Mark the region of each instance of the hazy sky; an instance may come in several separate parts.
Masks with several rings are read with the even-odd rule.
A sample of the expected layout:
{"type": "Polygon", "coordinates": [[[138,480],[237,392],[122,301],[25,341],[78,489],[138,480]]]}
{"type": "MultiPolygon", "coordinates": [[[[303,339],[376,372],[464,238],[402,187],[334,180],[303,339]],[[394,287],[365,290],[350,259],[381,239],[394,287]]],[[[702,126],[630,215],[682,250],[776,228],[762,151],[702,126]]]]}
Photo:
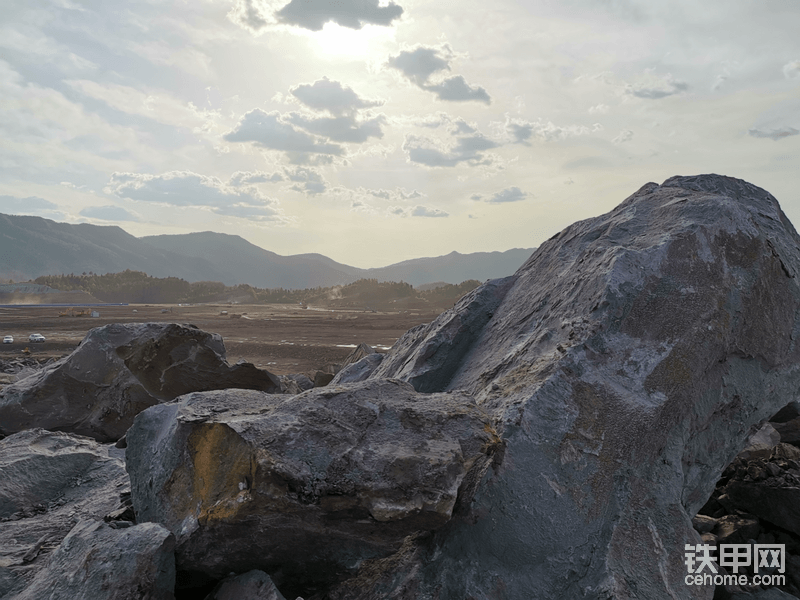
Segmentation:
{"type": "Polygon", "coordinates": [[[119,225],[135,236],[210,230],[236,234],[279,254],[318,252],[357,267],[375,267],[415,257],[535,246],[572,222],[606,212],[646,182],[710,171],[745,179],[773,192],[795,224],[800,226],[800,4],[795,0],[511,0],[442,2],[357,0],[41,0],[0,2],[0,213],[38,215],[60,221],[119,225]]]}

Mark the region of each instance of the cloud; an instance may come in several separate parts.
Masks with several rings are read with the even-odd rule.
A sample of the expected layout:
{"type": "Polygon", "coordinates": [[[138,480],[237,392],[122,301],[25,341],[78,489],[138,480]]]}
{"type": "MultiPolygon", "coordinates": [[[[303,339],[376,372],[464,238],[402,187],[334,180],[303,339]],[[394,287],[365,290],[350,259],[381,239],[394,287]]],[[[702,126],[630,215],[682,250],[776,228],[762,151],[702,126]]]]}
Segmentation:
{"type": "Polygon", "coordinates": [[[607,114],[610,109],[609,105],[601,104],[596,105],[589,108],[588,111],[591,114],[607,114]]]}
{"type": "Polygon", "coordinates": [[[278,201],[264,195],[256,187],[232,187],[225,184],[217,178],[202,175],[188,171],[173,171],[158,175],[117,172],[113,173],[104,191],[120,197],[138,201],[158,203],[173,206],[186,207],[190,206],[209,207],[216,214],[230,216],[244,216],[251,220],[283,222],[288,221],[278,206],[278,201]]]}
{"type": "Polygon", "coordinates": [[[343,27],[358,30],[367,24],[388,26],[403,14],[403,8],[397,4],[390,1],[383,5],[377,0],[293,0],[275,13],[277,20],[282,23],[293,25],[313,31],[320,31],[326,23],[333,22],[343,27]]]}
{"type": "Polygon", "coordinates": [[[258,0],[238,0],[234,5],[227,15],[230,20],[244,28],[256,33],[275,21],[269,17],[268,7],[258,0]]]}
{"type": "Polygon", "coordinates": [[[326,77],[311,84],[302,84],[290,90],[291,94],[305,105],[315,110],[325,110],[336,116],[351,115],[357,111],[363,109],[381,106],[383,101],[368,101],[361,98],[349,87],[344,87],[340,82],[330,81],[326,77]]]}
{"type": "Polygon", "coordinates": [[[787,126],[783,126],[776,129],[767,130],[763,130],[755,128],[748,129],[748,135],[759,138],[768,138],[776,141],[788,137],[800,134],[800,130],[787,126]]]}
{"type": "Polygon", "coordinates": [[[477,86],[470,86],[462,75],[456,75],[437,82],[429,82],[430,78],[433,74],[443,71],[450,71],[450,61],[453,57],[452,49],[445,45],[440,48],[436,48],[420,46],[412,50],[401,51],[397,56],[391,56],[387,63],[391,67],[397,69],[410,81],[422,89],[434,93],[440,100],[453,101],[478,101],[490,104],[491,98],[484,88],[477,86]]]}
{"type": "Polygon", "coordinates": [[[449,213],[446,212],[439,209],[418,205],[411,210],[411,215],[417,217],[448,217],[449,213]]]}
{"type": "Polygon", "coordinates": [[[535,138],[547,142],[563,140],[572,137],[589,134],[591,131],[588,127],[581,125],[574,125],[558,126],[549,121],[545,122],[540,119],[534,122],[530,122],[520,119],[512,119],[507,117],[505,124],[504,124],[506,132],[511,135],[511,143],[520,144],[530,146],[530,139],[535,138]]]}
{"type": "Polygon", "coordinates": [[[234,129],[223,136],[224,140],[231,142],[252,142],[261,147],[276,150],[291,152],[339,155],[344,154],[341,146],[323,142],[313,136],[295,129],[291,124],[283,122],[278,112],[267,113],[257,108],[245,114],[234,129]]]}
{"type": "Polygon", "coordinates": [[[635,84],[627,84],[625,87],[625,93],[632,96],[645,99],[660,99],[686,91],[689,87],[687,83],[676,79],[670,74],[660,78],[653,75],[651,70],[646,70],[645,81],[635,84]]]}
{"type": "Polygon", "coordinates": [[[497,147],[500,145],[481,134],[458,138],[458,142],[454,146],[446,147],[439,146],[433,141],[427,138],[411,135],[406,136],[403,148],[407,153],[409,161],[431,167],[453,167],[462,162],[467,162],[472,165],[487,164],[492,161],[483,158],[483,152],[497,147]]]}
{"type": "Polygon", "coordinates": [[[296,182],[303,185],[298,185],[290,186],[292,190],[311,195],[322,193],[327,189],[327,184],[320,174],[316,170],[300,167],[293,169],[284,168],[284,171],[288,179],[293,182],[296,182]]]}
{"type": "Polygon", "coordinates": [[[107,221],[122,221],[139,222],[140,218],[121,207],[110,205],[104,206],[95,206],[82,209],[79,214],[85,217],[107,221]]]}
{"type": "Polygon", "coordinates": [[[64,212],[60,211],[57,205],[40,197],[35,196],[31,196],[23,198],[7,195],[0,195],[0,213],[8,214],[42,216],[50,218],[65,218],[64,212]]]}
{"type": "Polygon", "coordinates": [[[470,196],[470,200],[477,201],[481,200],[484,197],[480,194],[473,194],[470,196]]]}
{"type": "Polygon", "coordinates": [[[619,144],[627,142],[631,140],[634,135],[633,131],[629,130],[622,130],[616,137],[612,139],[612,143],[619,144]]]}
{"type": "Polygon", "coordinates": [[[258,183],[275,183],[285,180],[282,174],[277,172],[270,174],[261,171],[249,172],[237,171],[229,179],[228,185],[236,187],[247,185],[252,185],[258,183]]]}
{"type": "Polygon", "coordinates": [[[794,60],[784,65],[782,69],[784,76],[788,79],[796,78],[800,78],[800,60],[794,60]]]}
{"type": "Polygon", "coordinates": [[[353,116],[329,117],[310,117],[296,113],[290,113],[286,118],[290,123],[313,134],[327,138],[333,141],[348,143],[363,143],[371,137],[382,138],[384,133],[380,127],[386,123],[386,117],[382,115],[358,122],[353,116]]]}
{"type": "Polygon", "coordinates": [[[333,157],[322,154],[312,154],[304,152],[285,152],[290,164],[304,166],[321,166],[333,164],[333,157]]]}
{"type": "Polygon", "coordinates": [[[517,186],[507,188],[496,193],[484,202],[491,203],[504,203],[522,201],[528,196],[528,193],[522,191],[517,186]]]}
{"type": "Polygon", "coordinates": [[[475,86],[471,86],[467,84],[463,76],[457,75],[447,79],[440,83],[424,86],[423,89],[434,92],[440,100],[453,101],[479,101],[487,104],[491,104],[491,98],[483,87],[475,86]]]}

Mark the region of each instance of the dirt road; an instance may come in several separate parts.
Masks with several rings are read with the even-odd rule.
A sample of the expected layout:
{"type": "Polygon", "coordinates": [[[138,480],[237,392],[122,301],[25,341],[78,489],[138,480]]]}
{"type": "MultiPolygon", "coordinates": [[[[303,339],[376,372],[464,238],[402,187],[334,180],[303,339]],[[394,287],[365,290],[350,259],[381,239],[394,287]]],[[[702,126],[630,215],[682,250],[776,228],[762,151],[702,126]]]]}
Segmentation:
{"type": "Polygon", "coordinates": [[[111,323],[158,322],[191,323],[204,330],[222,335],[227,351],[228,361],[232,363],[242,359],[278,374],[312,371],[329,363],[340,362],[358,343],[365,342],[379,350],[386,350],[410,327],[433,320],[438,312],[378,312],[302,309],[294,305],[196,305],[192,306],[130,305],[122,306],[98,307],[100,318],[57,316],[64,310],[56,307],[17,306],[0,309],[0,336],[13,335],[14,344],[0,344],[0,358],[6,359],[19,356],[26,347],[36,357],[60,357],[72,351],[81,341],[89,329],[111,323]],[[29,343],[28,338],[31,333],[39,333],[46,337],[46,343],[29,343]]]}

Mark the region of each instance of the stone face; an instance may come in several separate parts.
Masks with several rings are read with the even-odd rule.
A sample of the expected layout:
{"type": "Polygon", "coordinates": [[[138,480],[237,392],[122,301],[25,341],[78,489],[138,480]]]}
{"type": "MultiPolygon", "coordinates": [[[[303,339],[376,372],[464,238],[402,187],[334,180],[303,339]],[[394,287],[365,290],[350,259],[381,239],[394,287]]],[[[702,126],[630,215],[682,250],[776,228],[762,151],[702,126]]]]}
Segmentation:
{"type": "Polygon", "coordinates": [[[50,554],[61,542],[79,519],[101,519],[121,506],[120,494],[129,491],[129,482],[122,460],[110,454],[109,448],[92,440],[69,434],[38,429],[21,432],[0,440],[0,598],[13,589],[20,590],[26,586],[47,561],[50,554]]]}
{"type": "Polygon", "coordinates": [[[350,383],[354,383],[366,380],[377,368],[381,363],[385,355],[377,353],[373,353],[367,355],[355,362],[347,365],[342,370],[338,372],[331,382],[332,385],[350,383]]]}
{"type": "Polygon", "coordinates": [[[45,598],[52,600],[172,600],[175,583],[174,538],[165,528],[151,522],[123,529],[114,529],[101,522],[89,520],[79,521],[52,554],[46,566],[38,572],[26,589],[16,596],[15,600],[39,600],[45,598]]]}
{"type": "Polygon", "coordinates": [[[268,575],[262,571],[254,570],[225,580],[218,585],[212,593],[207,596],[205,600],[285,600],[284,596],[279,592],[268,575]]]}
{"type": "Polygon", "coordinates": [[[100,441],[115,441],[122,437],[138,412],[157,403],[167,401],[188,392],[230,388],[242,388],[276,392],[281,388],[276,376],[247,363],[230,366],[225,360],[225,349],[220,336],[202,331],[193,326],[162,323],[140,324],[113,324],[91,330],[73,353],[36,373],[3,389],[0,393],[0,433],[8,434],[34,427],[71,432],[92,437],[100,441]]]}
{"type": "Polygon", "coordinates": [[[385,556],[397,550],[406,536],[416,531],[438,529],[450,520],[458,502],[466,501],[490,462],[497,445],[485,413],[461,394],[445,393],[419,396],[408,383],[382,380],[310,390],[292,397],[243,390],[191,393],[172,403],[157,405],[139,414],[127,435],[126,461],[131,480],[133,502],[138,521],[160,522],[177,536],[177,569],[202,572],[217,577],[258,568],[270,574],[282,591],[318,589],[350,573],[362,559],[385,556]]]}
{"type": "Polygon", "coordinates": [[[576,223],[544,243],[511,279],[484,285],[432,323],[410,331],[371,377],[399,377],[426,391],[465,390],[495,419],[504,443],[504,459],[480,485],[471,506],[471,519],[455,519],[418,548],[419,560],[402,563],[380,595],[365,587],[348,599],[397,598],[708,598],[711,590],[685,585],[684,545],[701,541],[689,522],[709,497],[719,476],[758,427],[795,397],[800,381],[800,286],[800,238],[770,193],[743,181],[712,174],[647,184],[608,214],[576,223]],[[491,316],[479,321],[473,312],[479,297],[501,298],[491,316]],[[472,318],[476,325],[463,334],[464,323],[472,318]]]}

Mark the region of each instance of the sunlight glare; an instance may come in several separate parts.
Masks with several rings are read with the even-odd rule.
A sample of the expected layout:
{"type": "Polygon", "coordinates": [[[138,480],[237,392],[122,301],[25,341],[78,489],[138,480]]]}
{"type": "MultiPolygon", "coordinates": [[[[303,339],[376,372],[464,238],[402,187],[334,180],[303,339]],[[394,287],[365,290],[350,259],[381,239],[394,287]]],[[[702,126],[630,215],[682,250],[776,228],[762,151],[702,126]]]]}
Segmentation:
{"type": "Polygon", "coordinates": [[[371,53],[375,52],[379,43],[385,41],[393,36],[393,28],[381,27],[367,25],[358,30],[342,27],[334,23],[330,22],[325,24],[322,31],[314,32],[311,37],[320,55],[341,57],[346,56],[354,58],[368,58],[371,53]]]}

